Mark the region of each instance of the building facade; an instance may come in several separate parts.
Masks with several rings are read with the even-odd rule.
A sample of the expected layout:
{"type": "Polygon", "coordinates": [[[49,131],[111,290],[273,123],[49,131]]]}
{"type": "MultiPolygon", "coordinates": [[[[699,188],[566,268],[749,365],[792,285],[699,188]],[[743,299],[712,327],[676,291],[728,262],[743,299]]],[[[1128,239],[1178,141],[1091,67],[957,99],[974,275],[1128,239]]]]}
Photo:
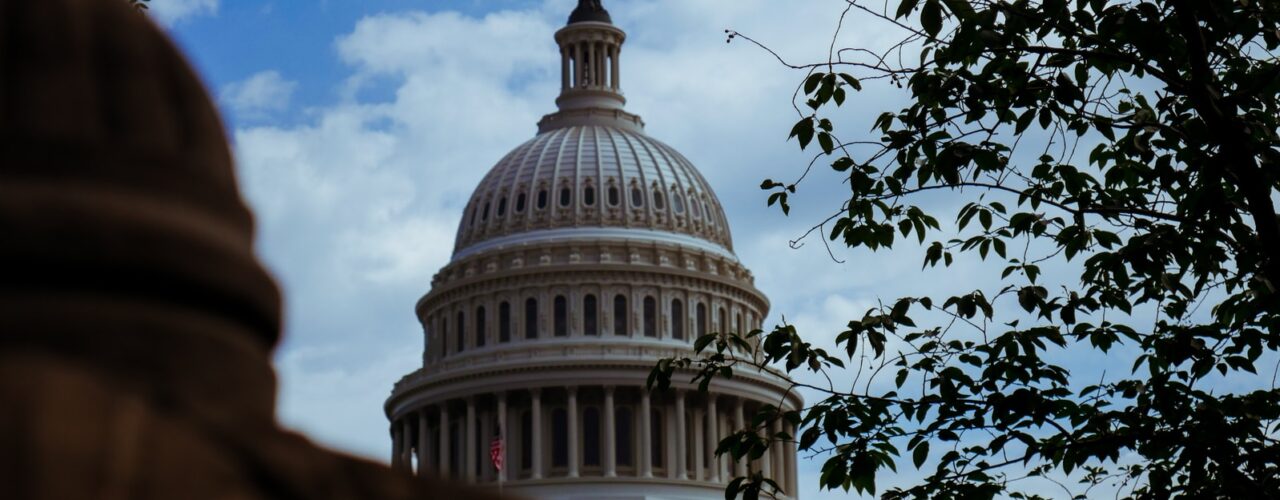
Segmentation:
{"type": "Polygon", "coordinates": [[[702,394],[678,373],[671,392],[645,391],[646,377],[659,358],[691,354],[694,339],[709,332],[743,332],[760,327],[770,305],[734,252],[726,217],[712,189],[692,164],[674,149],[646,135],[642,119],[624,110],[619,57],[625,36],[597,0],[582,0],[555,38],[561,50],[562,91],[555,112],[540,120],[537,136],[507,154],[480,182],[463,213],[451,262],[439,272],[415,310],[424,330],[423,367],[397,381],[385,408],[391,423],[394,467],[496,487],[531,498],[695,499],[722,498],[725,484],[752,471],[765,470],[793,497],[796,490],[795,444],[781,445],[757,461],[736,463],[713,454],[719,439],[741,428],[756,408],[769,403],[794,410],[803,404],[779,377],[769,372],[737,371],[731,380],[718,379],[702,394]],[[494,470],[490,455],[490,442],[502,435],[504,470],[494,470]]]}

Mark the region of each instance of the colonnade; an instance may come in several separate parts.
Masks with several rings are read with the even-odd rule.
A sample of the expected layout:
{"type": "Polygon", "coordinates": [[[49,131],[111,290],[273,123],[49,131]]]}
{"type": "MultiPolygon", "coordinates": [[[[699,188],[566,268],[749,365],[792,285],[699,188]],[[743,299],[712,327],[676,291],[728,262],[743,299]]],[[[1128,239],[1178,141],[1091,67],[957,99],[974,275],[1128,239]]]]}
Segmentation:
{"type": "MultiPolygon", "coordinates": [[[[471,482],[530,481],[547,478],[624,477],[727,483],[735,477],[762,470],[790,495],[796,490],[796,442],[775,443],[760,460],[732,463],[728,454],[718,457],[713,454],[721,438],[745,426],[748,416],[765,402],[727,395],[706,394],[678,389],[662,394],[651,394],[639,387],[573,386],[525,389],[481,394],[435,402],[397,416],[391,427],[393,442],[392,467],[471,482]],[[500,432],[505,442],[504,470],[496,471],[490,463],[490,443],[500,432]]],[[[796,433],[789,423],[775,422],[769,432],[796,433]]]]}

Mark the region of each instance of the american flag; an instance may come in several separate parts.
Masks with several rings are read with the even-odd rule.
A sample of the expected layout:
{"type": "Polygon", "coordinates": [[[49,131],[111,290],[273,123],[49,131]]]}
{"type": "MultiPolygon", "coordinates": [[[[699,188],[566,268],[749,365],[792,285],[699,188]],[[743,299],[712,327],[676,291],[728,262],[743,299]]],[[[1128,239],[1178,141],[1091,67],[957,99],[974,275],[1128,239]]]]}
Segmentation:
{"type": "Polygon", "coordinates": [[[502,471],[504,466],[504,442],[501,433],[497,435],[495,435],[490,445],[490,458],[495,470],[502,471]]]}

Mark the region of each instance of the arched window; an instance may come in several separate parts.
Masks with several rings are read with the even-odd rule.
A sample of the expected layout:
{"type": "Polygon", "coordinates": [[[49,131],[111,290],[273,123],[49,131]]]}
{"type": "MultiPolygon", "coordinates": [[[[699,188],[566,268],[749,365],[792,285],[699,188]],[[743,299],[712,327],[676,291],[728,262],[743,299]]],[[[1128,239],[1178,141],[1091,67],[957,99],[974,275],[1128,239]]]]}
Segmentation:
{"type": "Polygon", "coordinates": [[[719,333],[729,333],[728,325],[728,321],[726,309],[721,306],[718,310],[719,321],[718,325],[719,329],[719,333]]]}
{"type": "Polygon", "coordinates": [[[499,306],[499,342],[509,342],[511,338],[511,319],[510,304],[504,300],[499,306]]]}
{"type": "Polygon", "coordinates": [[[583,466],[600,466],[600,436],[600,423],[599,412],[596,407],[587,407],[583,409],[582,422],[583,466]]]}
{"type": "Polygon", "coordinates": [[[532,449],[532,438],[533,434],[532,415],[531,411],[526,411],[521,414],[520,433],[520,470],[530,470],[533,456],[532,449]]]}
{"type": "Polygon", "coordinates": [[[525,193],[521,192],[517,196],[515,209],[516,213],[521,213],[524,211],[526,203],[526,197],[525,193]]]}
{"type": "Polygon", "coordinates": [[[485,346],[487,334],[486,325],[486,309],[482,306],[477,308],[476,313],[476,323],[475,342],[477,347],[481,347],[485,346]]]}
{"type": "Polygon", "coordinates": [[[661,210],[665,209],[665,204],[663,194],[659,191],[653,191],[653,197],[654,209],[661,210]]]}
{"type": "Polygon", "coordinates": [[[564,296],[556,296],[553,303],[554,307],[554,327],[553,334],[558,337],[564,337],[568,335],[567,301],[564,296]]]}
{"type": "Polygon", "coordinates": [[[537,197],[537,209],[545,209],[547,205],[548,191],[544,188],[539,190],[537,197]]]}
{"type": "Polygon", "coordinates": [[[680,214],[684,213],[685,207],[683,197],[676,193],[672,198],[672,202],[675,212],[680,214]]]}
{"type": "Polygon", "coordinates": [[[552,411],[552,433],[551,437],[552,445],[552,467],[566,467],[568,464],[568,430],[567,413],[565,409],[561,408],[557,408],[552,411]]]}
{"type": "Polygon", "coordinates": [[[650,450],[651,466],[657,468],[662,467],[665,458],[663,453],[664,449],[663,445],[665,438],[662,432],[663,428],[662,413],[653,409],[650,420],[651,436],[650,450]]]}
{"type": "Polygon", "coordinates": [[[465,348],[465,314],[461,311],[457,313],[456,320],[456,352],[462,352],[465,348]]]}
{"type": "Polygon", "coordinates": [[[559,198],[559,203],[561,207],[567,207],[570,205],[572,196],[570,188],[566,187],[562,187],[560,191],[559,198]]]}
{"type": "Polygon", "coordinates": [[[595,189],[591,186],[585,186],[583,194],[583,202],[585,206],[593,206],[595,201],[595,189]]]}
{"type": "Polygon", "coordinates": [[[447,318],[441,318],[440,336],[441,342],[441,350],[440,354],[441,358],[447,357],[448,351],[448,325],[447,318]]]}
{"type": "Polygon", "coordinates": [[[742,326],[743,321],[743,317],[741,313],[737,313],[735,319],[734,332],[739,334],[743,333],[742,326]]]}
{"type": "Polygon", "coordinates": [[[483,208],[482,216],[481,218],[482,222],[488,221],[487,220],[489,216],[490,207],[490,203],[486,202],[483,208]]]}
{"type": "Polygon", "coordinates": [[[684,324],[685,320],[682,301],[679,299],[673,299],[671,305],[671,326],[672,338],[679,340],[684,340],[684,324]]]}
{"type": "Polygon", "coordinates": [[[691,209],[692,213],[695,218],[701,218],[701,212],[700,205],[695,198],[691,200],[691,209]]]}
{"type": "Polygon", "coordinates": [[[696,307],[696,325],[698,338],[704,336],[708,333],[708,327],[707,322],[708,320],[706,304],[699,302],[696,307]]]}
{"type": "Polygon", "coordinates": [[[608,202],[610,206],[617,206],[620,202],[620,197],[618,187],[610,185],[608,189],[608,202]]]}
{"type": "Polygon", "coordinates": [[[656,300],[650,296],[646,296],[643,302],[643,328],[644,336],[649,337],[657,337],[656,300]]]}
{"type": "Polygon", "coordinates": [[[639,207],[643,206],[643,194],[641,190],[638,186],[633,186],[631,190],[631,202],[634,207],[639,207]]]}
{"type": "Polygon", "coordinates": [[[525,304],[525,339],[536,339],[538,336],[538,309],[537,300],[533,298],[528,298],[525,304]]]}
{"type": "Polygon", "coordinates": [[[470,225],[474,226],[476,224],[479,211],[478,207],[473,207],[472,210],[470,220],[471,220],[470,225]]]}
{"type": "Polygon", "coordinates": [[[498,205],[497,214],[500,217],[504,216],[506,211],[507,203],[507,199],[504,195],[500,200],[498,205]]]}
{"type": "Polygon", "coordinates": [[[615,335],[629,335],[629,329],[627,301],[624,295],[619,294],[615,296],[614,302],[613,319],[613,328],[615,335]]]}
{"type": "Polygon", "coordinates": [[[616,465],[626,467],[634,465],[634,454],[632,444],[633,429],[632,412],[630,407],[620,406],[615,408],[615,461],[616,465]]]}
{"type": "Polygon", "coordinates": [[[598,328],[598,314],[597,301],[594,295],[589,294],[584,297],[583,302],[584,335],[595,336],[599,335],[598,328]]]}

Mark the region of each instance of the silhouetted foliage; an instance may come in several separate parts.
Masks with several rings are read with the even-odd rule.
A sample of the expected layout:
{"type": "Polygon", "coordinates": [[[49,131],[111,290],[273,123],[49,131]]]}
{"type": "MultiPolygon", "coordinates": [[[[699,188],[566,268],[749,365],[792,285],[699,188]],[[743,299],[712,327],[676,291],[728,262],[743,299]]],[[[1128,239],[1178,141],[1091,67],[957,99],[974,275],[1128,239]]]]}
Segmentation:
{"type": "MultiPolygon", "coordinates": [[[[926,477],[883,493],[884,498],[1032,498],[1054,483],[1071,498],[1092,494],[1101,484],[1125,498],[1280,498],[1279,398],[1273,369],[1258,373],[1260,363],[1275,364],[1280,340],[1280,223],[1275,208],[1280,170],[1280,62],[1280,3],[1254,0],[1012,0],[1008,1],[904,0],[894,6],[849,1],[844,15],[901,32],[901,42],[883,51],[832,46],[829,62],[784,65],[804,71],[791,136],[846,181],[851,193],[836,213],[809,231],[854,249],[887,250],[904,240],[925,246],[924,267],[943,281],[945,269],[967,259],[995,260],[998,286],[935,298],[926,284],[916,296],[888,301],[853,320],[837,338],[838,357],[811,345],[789,324],[747,334],[713,334],[697,340],[699,357],[663,360],[650,377],[651,386],[691,372],[700,384],[751,365],[825,373],[831,384],[797,384],[824,396],[799,413],[762,409],[749,429],[724,438],[716,452],[756,458],[791,435],[755,436],[779,417],[803,424],[798,437],[802,454],[824,457],[820,486],[869,492],[907,456],[926,477]],[[836,129],[834,108],[851,103],[864,110],[877,104],[856,99],[863,85],[893,86],[911,95],[908,107],[879,114],[873,128],[879,140],[853,141],[836,129]],[[945,229],[920,199],[962,200],[945,229]],[[1065,365],[1082,360],[1100,368],[1074,375],[1065,365]]],[[[765,180],[769,203],[788,213],[804,177],[792,183],[765,180]]],[[[754,496],[777,487],[758,475],[733,483],[726,495],[754,496]]],[[[730,31],[769,52],[767,45],[730,31]]]]}

